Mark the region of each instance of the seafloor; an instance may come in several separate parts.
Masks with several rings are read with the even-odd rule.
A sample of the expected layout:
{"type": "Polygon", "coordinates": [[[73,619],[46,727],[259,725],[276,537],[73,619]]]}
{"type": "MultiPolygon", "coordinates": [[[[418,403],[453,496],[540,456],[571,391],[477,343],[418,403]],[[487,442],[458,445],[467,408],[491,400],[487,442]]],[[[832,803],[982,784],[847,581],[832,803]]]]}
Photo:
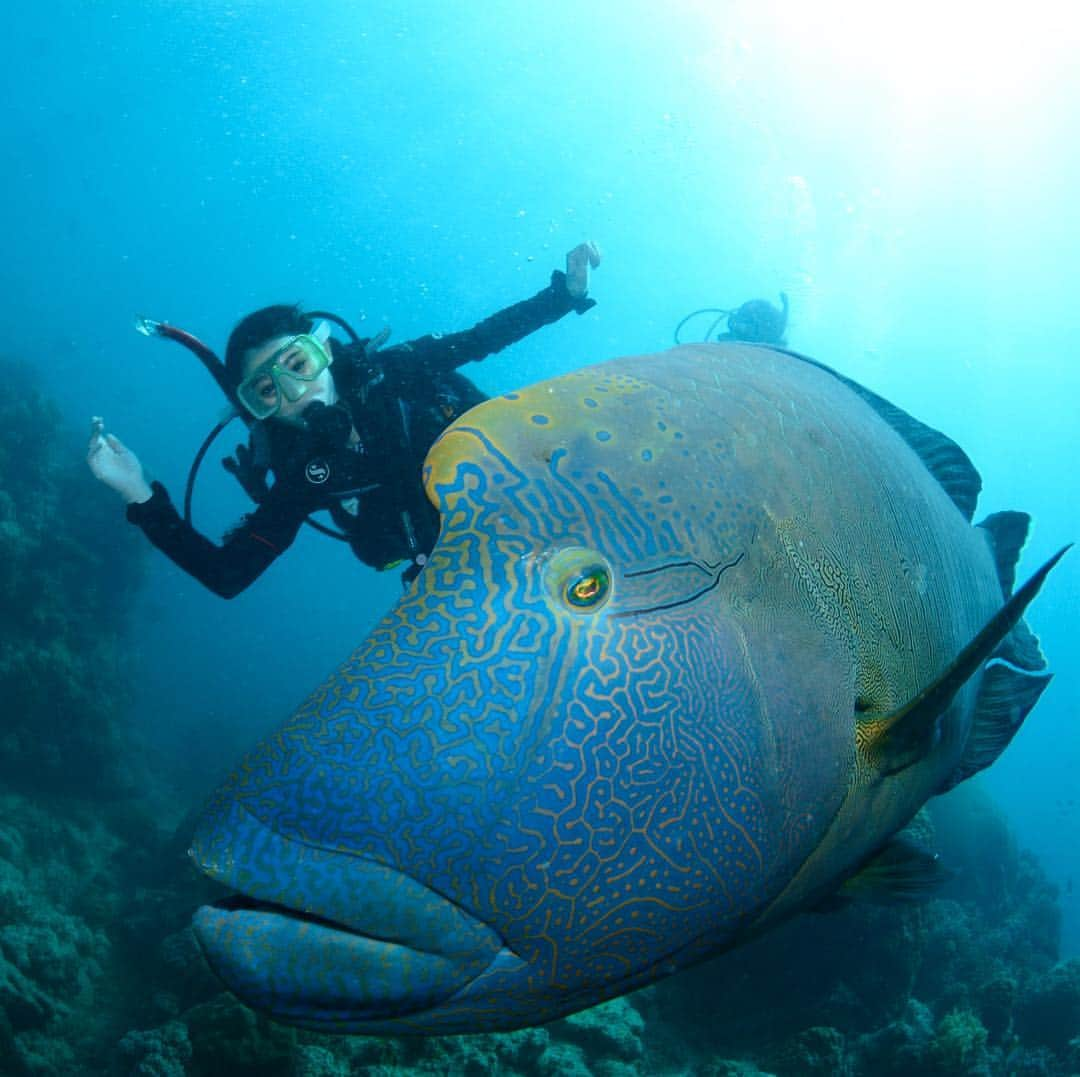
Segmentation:
{"type": "Polygon", "coordinates": [[[223,992],[204,966],[187,926],[190,912],[206,892],[171,833],[187,806],[168,800],[146,765],[128,692],[128,620],[145,545],[80,463],[79,441],[24,373],[11,375],[0,408],[0,700],[0,1074],[275,1077],[420,1074],[629,1077],[640,1074],[918,1077],[922,1075],[1080,1075],[1080,960],[1060,961],[1058,895],[1034,859],[1017,846],[1002,815],[972,781],[933,804],[930,815],[937,844],[956,875],[937,898],[916,906],[853,905],[841,912],[805,916],[755,944],[635,994],[542,1028],[508,1034],[422,1039],[343,1038],[303,1033],[267,1022],[223,992]]]}

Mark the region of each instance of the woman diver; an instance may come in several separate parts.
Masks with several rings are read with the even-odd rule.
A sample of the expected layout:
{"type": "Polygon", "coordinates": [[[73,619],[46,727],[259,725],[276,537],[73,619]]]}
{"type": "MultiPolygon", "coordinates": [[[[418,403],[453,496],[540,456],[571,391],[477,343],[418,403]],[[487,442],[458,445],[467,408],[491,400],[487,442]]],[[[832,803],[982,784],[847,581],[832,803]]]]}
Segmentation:
{"type": "Polygon", "coordinates": [[[156,332],[186,344],[201,357],[250,428],[249,443],[224,462],[258,504],[218,545],[203,536],[176,509],[163,485],[148,481],[137,456],[106,430],[102,418],[93,418],[88,454],[90,471],[127,501],[127,516],[176,564],[220,596],[230,598],[240,593],[291,545],[305,519],[314,511],[326,509],[358,558],[381,571],[404,563],[406,583],[420,571],[438,536],[439,518],[421,486],[421,467],[427,451],[446,426],[485,397],[457,368],[497,352],[571,312],[583,313],[595,304],[587,295],[589,269],[599,265],[600,251],[589,241],[568,252],[565,273],[555,271],[547,288],[458,334],[431,335],[380,350],[383,338],[361,339],[340,319],[288,305],[268,306],[245,317],[230,334],[223,365],[192,336],[160,323],[147,323],[156,332]],[[354,338],[348,343],[331,338],[330,318],[354,338]]]}

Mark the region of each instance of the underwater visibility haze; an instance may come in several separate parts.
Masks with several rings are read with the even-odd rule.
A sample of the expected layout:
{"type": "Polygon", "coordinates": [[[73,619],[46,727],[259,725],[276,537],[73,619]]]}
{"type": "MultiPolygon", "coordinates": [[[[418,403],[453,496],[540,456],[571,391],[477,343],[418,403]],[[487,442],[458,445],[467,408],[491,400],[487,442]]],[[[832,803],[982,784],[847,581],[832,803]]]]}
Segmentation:
{"type": "MultiPolygon", "coordinates": [[[[182,0],[82,5],[49,0],[8,13],[4,113],[0,502],[0,1073],[27,1074],[665,1074],[1068,1074],[1080,1071],[1080,815],[1075,551],[1062,559],[1016,625],[994,619],[1005,600],[1078,536],[1078,355],[1080,15],[1043,1],[1003,14],[970,4],[620,2],[480,5],[182,0]],[[430,563],[408,589],[309,527],[251,588],[223,602],[154,551],[84,464],[90,416],[98,414],[180,502],[192,457],[224,409],[222,394],[187,350],[134,332],[136,318],[163,319],[221,351],[240,317],[271,302],[330,310],[393,342],[464,328],[541,288],[583,240],[603,248],[588,288],[597,305],[462,371],[493,399],[461,418],[430,453],[425,482],[444,524],[430,563]],[[758,298],[785,305],[788,349],[695,343],[721,314],[686,315],[758,298]],[[874,904],[884,875],[914,903],[874,904]],[[918,811],[884,861],[866,861],[918,811]],[[462,1037],[398,1033],[520,1029],[462,1037]],[[745,939],[720,960],[667,975],[745,939]]],[[[233,422],[209,450],[193,494],[194,523],[216,541],[252,504],[219,462],[246,433],[233,422]]]]}

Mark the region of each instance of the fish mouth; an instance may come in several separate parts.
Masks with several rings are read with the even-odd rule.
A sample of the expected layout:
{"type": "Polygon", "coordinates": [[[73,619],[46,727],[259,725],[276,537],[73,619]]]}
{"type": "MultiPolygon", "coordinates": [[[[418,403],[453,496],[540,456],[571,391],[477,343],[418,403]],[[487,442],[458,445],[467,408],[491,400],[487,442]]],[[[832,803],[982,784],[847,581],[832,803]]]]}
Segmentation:
{"type": "Polygon", "coordinates": [[[431,1010],[454,996],[509,954],[497,934],[454,902],[400,871],[352,852],[323,848],[304,839],[282,835],[235,802],[211,809],[197,830],[190,854],[201,871],[239,892],[196,911],[191,927],[212,970],[240,1000],[281,1020],[314,1028],[353,1030],[431,1010]]]}

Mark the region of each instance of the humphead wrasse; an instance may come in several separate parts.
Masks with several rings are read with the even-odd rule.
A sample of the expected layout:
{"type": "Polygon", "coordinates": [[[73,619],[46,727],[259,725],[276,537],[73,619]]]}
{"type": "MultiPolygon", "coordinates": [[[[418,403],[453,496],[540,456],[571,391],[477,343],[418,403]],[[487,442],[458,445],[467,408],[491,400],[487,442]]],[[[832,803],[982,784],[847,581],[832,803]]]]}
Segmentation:
{"type": "Polygon", "coordinates": [[[193,843],[196,863],[239,895],[197,911],[194,930],[213,969],[241,999],[283,1021],[337,1032],[434,1033],[503,1030],[546,1021],[634,989],[734,946],[798,912],[830,902],[876,876],[901,890],[920,888],[933,860],[899,834],[927,799],[988,765],[1007,744],[1049,681],[1039,645],[1020,617],[1054,561],[1013,594],[1014,569],[1029,518],[1011,511],[971,524],[981,480],[957,445],[858,385],[805,358],[762,346],[688,345],[662,354],[616,359],[482,403],[447,430],[426,458],[425,486],[443,521],[438,544],[412,589],[279,732],[251,751],[209,804],[193,843]]]}

